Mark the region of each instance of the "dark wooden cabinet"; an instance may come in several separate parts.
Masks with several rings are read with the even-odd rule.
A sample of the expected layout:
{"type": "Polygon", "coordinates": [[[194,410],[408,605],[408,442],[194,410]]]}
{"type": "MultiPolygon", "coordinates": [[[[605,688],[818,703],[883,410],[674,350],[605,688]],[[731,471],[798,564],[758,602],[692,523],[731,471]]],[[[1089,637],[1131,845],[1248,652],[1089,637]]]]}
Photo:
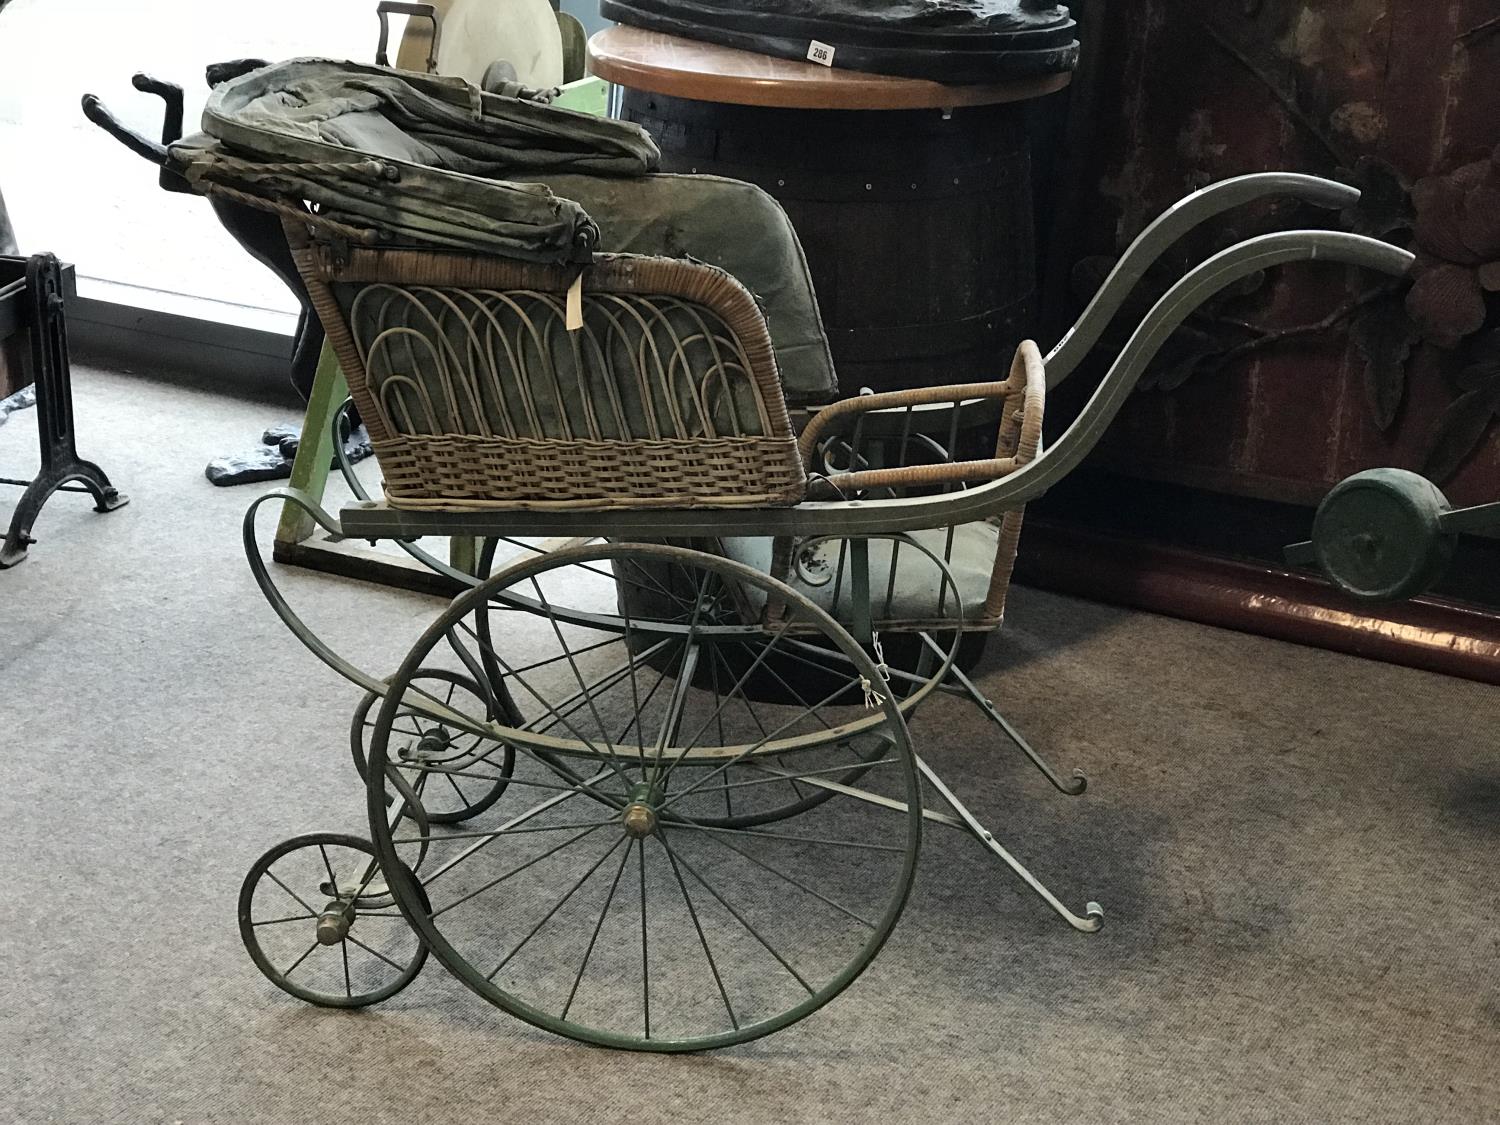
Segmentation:
{"type": "MultiPolygon", "coordinates": [[[[1034,507],[1019,569],[1024,580],[1197,619],[1500,680],[1500,542],[1466,542],[1447,583],[1424,606],[1371,611],[1283,568],[1278,545],[1308,535],[1313,507],[1339,479],[1388,464],[1432,475],[1457,506],[1500,500],[1500,264],[1500,178],[1500,8],[1491,0],[1244,0],[1207,4],[1184,0],[1085,1],[1085,67],[1075,81],[1065,154],[1071,169],[1042,215],[1050,235],[1043,315],[1055,332],[1080,308],[1099,269],[1156,215],[1188,191],[1226,177],[1274,168],[1351,178],[1367,192],[1358,212],[1333,214],[1282,203],[1227,216],[1218,228],[1184,246],[1157,279],[1158,291],[1221,245],[1264,230],[1307,225],[1359,230],[1414,246],[1427,279],[1416,332],[1405,328],[1406,293],[1368,300],[1383,280],[1336,267],[1299,265],[1273,272],[1261,286],[1195,320],[1158,363],[1155,385],[1136,393],[1085,471],[1034,507]]],[[[1071,405],[1064,393],[1048,411],[1056,419],[1071,405]]]]}

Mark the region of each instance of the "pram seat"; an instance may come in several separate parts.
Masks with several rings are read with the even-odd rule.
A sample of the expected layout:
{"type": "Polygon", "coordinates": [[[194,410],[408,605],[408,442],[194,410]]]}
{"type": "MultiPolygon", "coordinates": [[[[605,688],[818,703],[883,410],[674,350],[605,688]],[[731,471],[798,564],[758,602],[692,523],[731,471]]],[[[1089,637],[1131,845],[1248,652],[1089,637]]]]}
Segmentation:
{"type": "MultiPolygon", "coordinates": [[[[989,608],[989,599],[996,586],[996,560],[1001,554],[1001,521],[976,521],[950,528],[910,532],[907,539],[919,549],[903,551],[903,540],[873,539],[868,546],[868,582],[875,599],[871,622],[876,630],[941,629],[962,621],[966,630],[996,629],[1001,625],[1001,613],[989,608]],[[952,587],[930,561],[932,557],[944,558],[952,587]]],[[[842,562],[846,577],[839,582],[841,544],[829,539],[808,548],[786,568],[777,565],[775,540],[761,537],[732,537],[721,540],[724,555],[768,574],[782,574],[785,582],[846,626],[859,619],[855,587],[847,575],[847,559],[842,562]]]]}

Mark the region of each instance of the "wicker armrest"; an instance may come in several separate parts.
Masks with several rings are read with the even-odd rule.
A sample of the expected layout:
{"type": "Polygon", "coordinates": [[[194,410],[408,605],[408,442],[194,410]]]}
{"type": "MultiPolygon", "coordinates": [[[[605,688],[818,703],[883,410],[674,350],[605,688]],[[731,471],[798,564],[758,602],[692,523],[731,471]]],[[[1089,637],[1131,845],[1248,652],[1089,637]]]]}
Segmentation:
{"type": "Polygon", "coordinates": [[[1025,340],[1017,350],[1007,381],[911,389],[843,400],[818,413],[803,432],[799,442],[804,463],[812,464],[817,444],[854,415],[947,403],[955,405],[977,399],[994,398],[1002,401],[1003,412],[994,458],[840,473],[815,479],[817,498],[846,497],[872,489],[917,487],[990,481],[1007,475],[1035,458],[1040,446],[1046,379],[1043,361],[1035,342],[1025,340]]]}

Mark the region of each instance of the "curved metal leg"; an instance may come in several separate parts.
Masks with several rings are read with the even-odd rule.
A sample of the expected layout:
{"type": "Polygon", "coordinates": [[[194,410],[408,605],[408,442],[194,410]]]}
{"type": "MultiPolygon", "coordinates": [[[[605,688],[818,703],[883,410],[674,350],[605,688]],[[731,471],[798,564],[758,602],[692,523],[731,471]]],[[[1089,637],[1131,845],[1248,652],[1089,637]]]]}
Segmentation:
{"type": "Polygon", "coordinates": [[[1088,933],[1096,932],[1103,926],[1104,911],[1098,902],[1090,900],[1085,905],[1085,916],[1080,916],[1069,909],[1038,879],[997,841],[993,835],[962,803],[929,765],[918,754],[916,763],[923,776],[936,789],[973,834],[997,856],[1061,917],[1077,930],[1088,933]]]}
{"type": "Polygon", "coordinates": [[[31,529],[45,502],[57,491],[87,491],[95,499],[95,511],[102,513],[114,510],[128,503],[128,498],[113,487],[102,470],[91,462],[76,460],[71,464],[60,466],[61,471],[45,469],[26,489],[15,507],[8,533],[0,550],[0,569],[10,568],[24,560],[29,546],[35,541],[31,535],[31,529]],[[71,483],[81,484],[83,489],[65,489],[71,483]]]}
{"type": "MultiPolygon", "coordinates": [[[[1071,779],[1064,780],[1054,769],[1029,743],[1025,738],[1005,717],[996,705],[955,665],[949,672],[950,681],[956,683],[962,691],[1026,756],[1057,790],[1069,796],[1081,795],[1087,789],[1088,781],[1081,771],[1075,770],[1071,779]]],[[[923,633],[924,643],[937,652],[941,652],[930,635],[923,633]]]]}
{"type": "Polygon", "coordinates": [[[127,503],[98,466],[77,456],[73,423],[70,363],[66,337],[64,271],[56,256],[41,253],[28,260],[26,276],[32,369],[36,389],[41,468],[18,502],[0,556],[0,570],[22,562],[33,539],[30,531],[42,507],[52,494],[71,484],[79,484],[94,497],[96,512],[109,512],[127,503]]]}

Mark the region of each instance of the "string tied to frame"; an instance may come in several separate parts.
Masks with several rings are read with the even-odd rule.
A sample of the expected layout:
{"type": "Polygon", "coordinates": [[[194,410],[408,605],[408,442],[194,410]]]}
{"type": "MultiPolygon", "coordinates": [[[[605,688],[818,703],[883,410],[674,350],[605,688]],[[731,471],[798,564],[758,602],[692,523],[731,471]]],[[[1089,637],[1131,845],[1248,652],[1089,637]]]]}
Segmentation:
{"type": "MultiPolygon", "coordinates": [[[[867,709],[874,710],[884,705],[886,698],[883,694],[875,690],[875,686],[867,677],[861,676],[860,681],[864,696],[864,704],[867,709]]],[[[877,663],[876,667],[880,678],[880,686],[887,687],[889,680],[889,668],[886,663],[878,631],[872,633],[872,644],[877,663]]]]}

